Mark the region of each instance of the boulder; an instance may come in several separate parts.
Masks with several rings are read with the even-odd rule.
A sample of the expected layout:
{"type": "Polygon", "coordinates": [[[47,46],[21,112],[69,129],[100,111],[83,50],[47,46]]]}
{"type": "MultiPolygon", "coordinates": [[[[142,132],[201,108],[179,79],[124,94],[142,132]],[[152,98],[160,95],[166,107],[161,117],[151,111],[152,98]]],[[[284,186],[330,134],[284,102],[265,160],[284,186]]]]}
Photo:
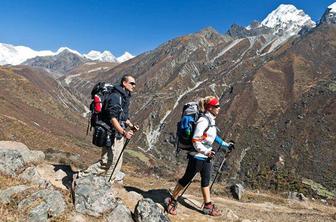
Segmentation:
{"type": "Polygon", "coordinates": [[[18,193],[22,192],[26,190],[31,187],[24,185],[20,185],[16,186],[10,187],[9,188],[2,190],[0,190],[0,203],[5,204],[6,204],[10,203],[11,199],[12,196],[18,193]]]}
{"type": "Polygon", "coordinates": [[[132,215],[130,211],[121,200],[121,199],[118,198],[116,202],[117,205],[116,206],[111,212],[111,213],[108,214],[107,218],[107,222],[112,222],[116,221],[121,222],[134,222],[132,215]]]}
{"type": "Polygon", "coordinates": [[[68,190],[68,186],[69,188],[71,186],[70,177],[68,179],[67,175],[66,171],[65,173],[62,169],[57,169],[54,165],[43,163],[36,166],[37,173],[38,172],[41,176],[42,178],[50,183],[54,186],[61,189],[68,190]]]}
{"type": "Polygon", "coordinates": [[[232,210],[228,209],[222,214],[226,217],[226,219],[229,221],[238,221],[239,219],[239,218],[232,210]]]}
{"type": "Polygon", "coordinates": [[[47,222],[48,220],[48,209],[49,209],[47,204],[43,202],[32,209],[30,211],[28,215],[28,221],[35,222],[47,222]]]}
{"type": "Polygon", "coordinates": [[[288,192],[288,199],[290,199],[300,201],[306,201],[307,199],[302,193],[294,192],[288,192]]]}
{"type": "Polygon", "coordinates": [[[107,182],[106,177],[97,176],[91,175],[87,175],[89,176],[77,178],[75,181],[74,194],[75,208],[77,212],[93,216],[98,217],[105,213],[109,212],[117,206],[117,203],[113,192],[111,188],[111,183],[107,182]]]}
{"type": "Polygon", "coordinates": [[[37,163],[43,161],[45,158],[45,154],[41,151],[30,150],[27,146],[22,143],[13,141],[0,141],[0,149],[4,149],[15,150],[19,152],[22,156],[25,163],[25,164],[32,163],[37,163]]]}
{"type": "Polygon", "coordinates": [[[244,189],[243,185],[239,184],[233,184],[230,188],[231,193],[235,199],[240,200],[242,197],[243,191],[244,193],[244,189]]]}
{"type": "Polygon", "coordinates": [[[6,175],[15,176],[16,174],[16,170],[23,167],[24,165],[24,160],[22,156],[19,152],[15,150],[3,149],[0,148],[0,172],[5,174],[6,175]]]}
{"type": "Polygon", "coordinates": [[[66,204],[62,194],[59,191],[51,189],[43,189],[45,190],[40,190],[36,192],[19,202],[18,206],[18,210],[29,209],[28,216],[31,221],[45,221],[49,218],[61,215],[65,211],[66,204]]]}
{"type": "Polygon", "coordinates": [[[137,204],[135,208],[134,215],[135,221],[140,222],[165,222],[170,221],[170,220],[153,200],[149,198],[145,198],[145,199],[140,200],[137,204]]]}
{"type": "Polygon", "coordinates": [[[33,183],[41,186],[46,188],[51,186],[51,183],[42,177],[36,168],[37,167],[29,167],[23,171],[19,176],[20,180],[21,179],[27,180],[33,183]]]}

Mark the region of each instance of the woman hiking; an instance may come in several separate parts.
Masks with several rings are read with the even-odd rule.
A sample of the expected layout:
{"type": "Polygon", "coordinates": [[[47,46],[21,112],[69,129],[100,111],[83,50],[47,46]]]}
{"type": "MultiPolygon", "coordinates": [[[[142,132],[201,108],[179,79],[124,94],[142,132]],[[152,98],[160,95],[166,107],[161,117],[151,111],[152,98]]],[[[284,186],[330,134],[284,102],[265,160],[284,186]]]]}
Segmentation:
{"type": "Polygon", "coordinates": [[[197,121],[195,130],[193,136],[192,141],[195,151],[188,153],[188,164],[184,175],[177,183],[172,193],[171,197],[165,198],[166,209],[169,214],[176,215],[177,213],[177,199],[181,191],[185,188],[198,172],[200,172],[201,178],[201,189],[204,201],[203,213],[208,215],[215,216],[221,216],[220,210],[211,202],[209,185],[212,165],[211,160],[215,153],[212,149],[213,142],[219,143],[223,149],[230,149],[234,143],[225,143],[217,134],[217,129],[215,125],[215,119],[219,112],[220,108],[219,102],[217,98],[212,96],[210,96],[200,100],[199,107],[200,111],[204,113],[197,121]]]}

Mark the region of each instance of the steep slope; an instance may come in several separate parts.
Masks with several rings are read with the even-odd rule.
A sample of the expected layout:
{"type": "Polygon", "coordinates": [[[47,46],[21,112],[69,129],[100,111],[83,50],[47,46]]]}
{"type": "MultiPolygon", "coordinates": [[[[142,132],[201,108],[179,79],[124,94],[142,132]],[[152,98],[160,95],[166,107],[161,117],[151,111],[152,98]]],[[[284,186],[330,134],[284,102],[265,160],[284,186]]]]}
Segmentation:
{"type": "Polygon", "coordinates": [[[243,160],[243,172],[251,178],[265,168],[269,169],[271,163],[280,155],[285,156],[286,166],[293,170],[298,174],[319,181],[331,189],[336,186],[333,172],[336,166],[332,159],[336,158],[334,151],[335,138],[332,132],[336,131],[335,118],[335,102],[336,96],[334,87],[335,81],[335,60],[334,56],[336,48],[334,43],[336,31],[335,26],[322,25],[309,34],[295,41],[292,47],[282,54],[268,62],[257,70],[251,79],[241,90],[236,93],[229,107],[225,111],[227,118],[225,125],[230,126],[230,132],[235,132],[236,136],[248,152],[243,160]]]}
{"type": "Polygon", "coordinates": [[[77,164],[82,164],[86,162],[92,161],[91,157],[95,152],[90,144],[89,138],[85,138],[86,120],[79,115],[78,112],[82,106],[79,101],[43,71],[39,71],[26,67],[19,66],[10,68],[0,67],[0,98],[2,106],[0,106],[0,136],[1,140],[13,140],[22,142],[35,149],[48,150],[53,150],[57,153],[59,151],[81,154],[82,158],[77,164]]]}

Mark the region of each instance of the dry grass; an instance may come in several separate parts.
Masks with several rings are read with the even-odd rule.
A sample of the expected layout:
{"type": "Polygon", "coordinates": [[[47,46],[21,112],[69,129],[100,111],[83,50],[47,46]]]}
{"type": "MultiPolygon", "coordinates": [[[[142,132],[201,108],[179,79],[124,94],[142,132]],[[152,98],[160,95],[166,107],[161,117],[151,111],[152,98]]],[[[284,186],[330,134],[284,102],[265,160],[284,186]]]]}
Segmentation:
{"type": "Polygon", "coordinates": [[[5,205],[0,205],[0,220],[3,221],[23,221],[19,219],[21,219],[21,218],[18,214],[18,213],[14,211],[5,205]]]}

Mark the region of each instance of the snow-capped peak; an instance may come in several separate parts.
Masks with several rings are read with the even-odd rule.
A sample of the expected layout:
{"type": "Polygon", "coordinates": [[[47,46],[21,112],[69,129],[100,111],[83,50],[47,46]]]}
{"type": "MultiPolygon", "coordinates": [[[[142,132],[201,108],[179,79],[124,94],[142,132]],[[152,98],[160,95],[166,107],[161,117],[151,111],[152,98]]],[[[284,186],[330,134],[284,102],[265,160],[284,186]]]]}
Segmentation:
{"type": "Polygon", "coordinates": [[[0,65],[10,64],[12,65],[16,65],[20,64],[26,60],[38,56],[45,56],[54,55],[54,53],[53,52],[49,50],[35,51],[28,47],[22,46],[15,46],[10,44],[0,43],[0,65]]]}
{"type": "Polygon", "coordinates": [[[29,59],[39,56],[54,56],[59,54],[65,51],[68,51],[77,55],[81,57],[84,57],[88,59],[93,60],[105,62],[116,62],[121,63],[135,57],[128,52],[126,52],[121,56],[117,58],[109,51],[105,50],[106,51],[100,52],[92,49],[89,53],[83,55],[77,51],[66,47],[61,47],[55,52],[48,50],[36,51],[28,47],[24,46],[15,46],[10,44],[0,43],[0,65],[4,65],[8,64],[13,65],[18,65],[24,62],[29,59]]]}
{"type": "Polygon", "coordinates": [[[261,23],[263,25],[274,29],[274,34],[282,35],[284,34],[289,35],[293,35],[298,34],[298,33],[304,26],[311,27],[315,27],[315,22],[309,17],[311,16],[306,15],[303,10],[298,10],[295,6],[288,4],[281,4],[278,8],[271,12],[261,23]]]}
{"type": "Polygon", "coordinates": [[[117,62],[117,60],[115,56],[109,51],[106,50],[102,52],[94,50],[92,50],[88,53],[83,55],[85,57],[91,60],[96,60],[104,62],[117,62]]]}
{"type": "Polygon", "coordinates": [[[126,51],[123,55],[117,58],[117,61],[120,63],[124,62],[130,59],[134,58],[134,56],[128,52],[126,51]]]}
{"type": "Polygon", "coordinates": [[[334,2],[334,3],[328,6],[328,8],[330,9],[329,13],[330,12],[336,13],[336,2],[334,2]]]}
{"type": "Polygon", "coordinates": [[[66,50],[72,53],[82,57],[82,56],[78,51],[71,49],[67,47],[60,47],[57,51],[57,52],[53,54],[56,55],[57,55],[66,50]]]}

